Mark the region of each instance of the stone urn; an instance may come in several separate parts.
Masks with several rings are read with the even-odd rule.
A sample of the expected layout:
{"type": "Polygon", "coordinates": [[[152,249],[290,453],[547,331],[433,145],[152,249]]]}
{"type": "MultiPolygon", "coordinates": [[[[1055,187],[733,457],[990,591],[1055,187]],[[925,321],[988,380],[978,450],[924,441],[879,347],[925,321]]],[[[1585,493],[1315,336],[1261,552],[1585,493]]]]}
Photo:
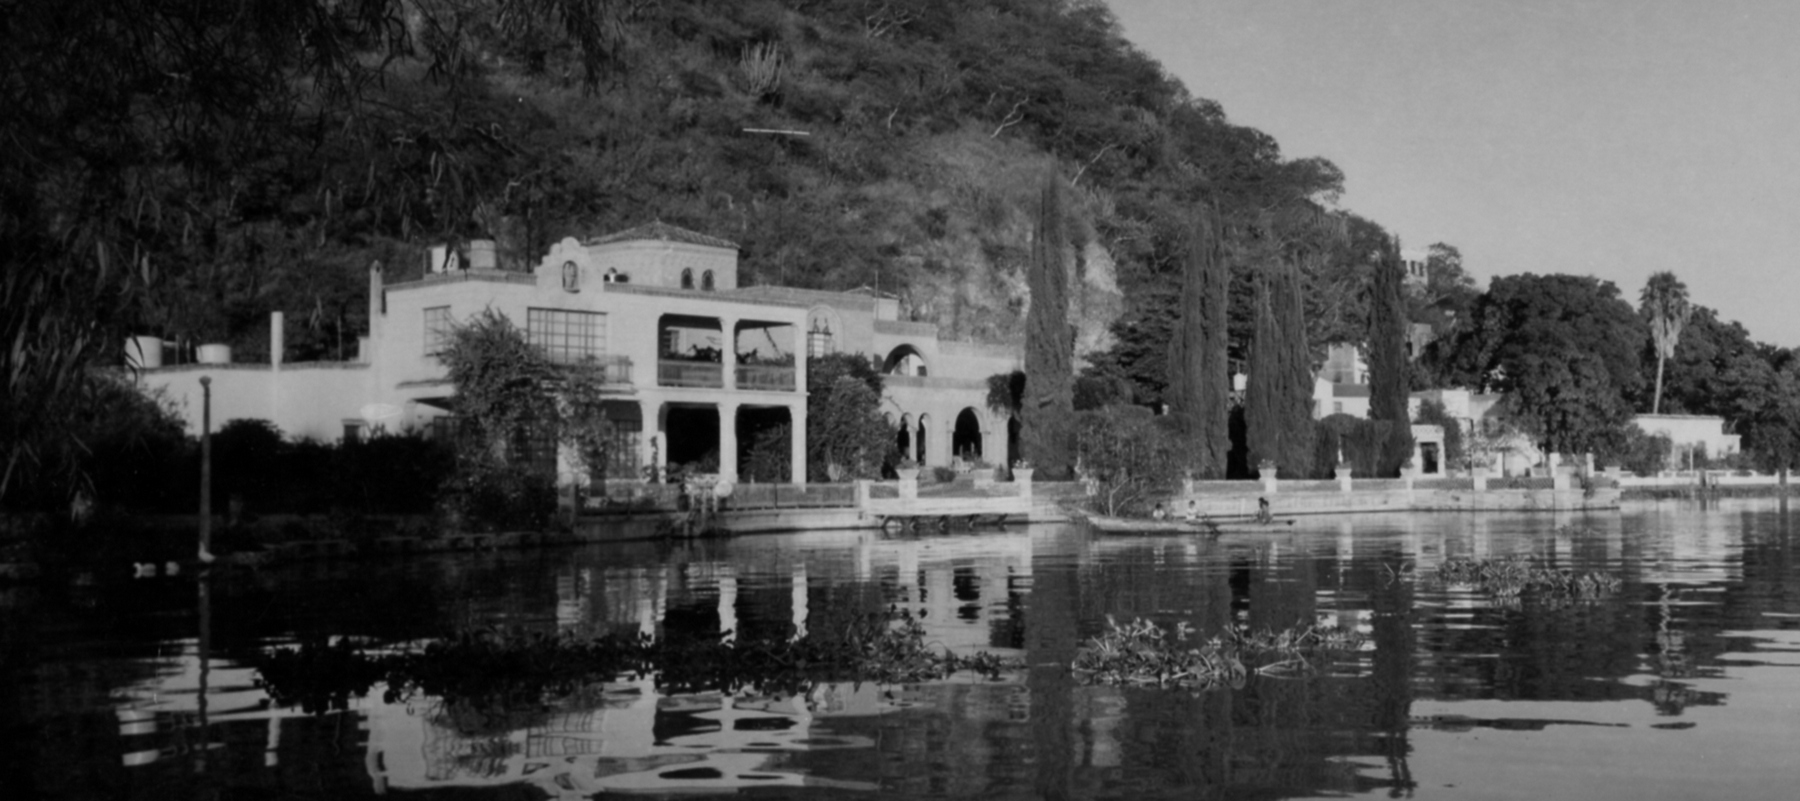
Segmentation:
{"type": "Polygon", "coordinates": [[[898,486],[899,498],[907,500],[916,499],[918,492],[918,478],[920,470],[916,467],[907,467],[903,468],[896,468],[896,473],[898,477],[898,486]]]}

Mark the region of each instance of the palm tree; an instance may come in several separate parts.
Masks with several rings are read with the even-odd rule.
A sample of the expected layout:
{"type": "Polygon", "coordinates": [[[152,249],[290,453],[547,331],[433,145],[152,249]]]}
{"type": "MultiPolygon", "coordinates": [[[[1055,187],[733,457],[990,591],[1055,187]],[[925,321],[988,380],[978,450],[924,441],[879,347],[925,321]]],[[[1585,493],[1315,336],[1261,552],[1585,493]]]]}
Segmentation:
{"type": "Polygon", "coordinates": [[[1652,274],[1640,296],[1640,311],[1649,323],[1658,357],[1656,384],[1652,414],[1659,414],[1665,361],[1672,356],[1681,331],[1690,318],[1692,310],[1687,297],[1687,288],[1672,272],[1665,271],[1652,274]]]}

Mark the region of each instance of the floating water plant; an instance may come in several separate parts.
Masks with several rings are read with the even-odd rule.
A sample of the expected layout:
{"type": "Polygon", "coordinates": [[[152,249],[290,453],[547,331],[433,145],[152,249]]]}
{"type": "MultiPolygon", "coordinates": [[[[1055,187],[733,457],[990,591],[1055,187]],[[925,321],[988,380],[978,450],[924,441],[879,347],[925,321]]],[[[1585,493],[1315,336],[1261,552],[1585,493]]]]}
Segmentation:
{"type": "Polygon", "coordinates": [[[1106,632],[1089,640],[1078,652],[1071,666],[1076,676],[1086,683],[1204,690],[1225,686],[1241,688],[1250,674],[1275,675],[1308,671],[1313,666],[1307,656],[1323,651],[1360,649],[1363,640],[1355,632],[1339,629],[1304,628],[1278,631],[1233,629],[1202,642],[1193,637],[1195,630],[1184,621],[1170,631],[1142,618],[1121,626],[1109,615],[1106,632]]]}
{"type": "Polygon", "coordinates": [[[1528,595],[1551,599],[1594,600],[1616,592],[1623,584],[1618,577],[1595,571],[1579,572],[1564,568],[1541,568],[1531,555],[1516,555],[1495,559],[1449,559],[1437,569],[1437,580],[1444,585],[1474,586],[1500,600],[1515,599],[1528,595]]]}

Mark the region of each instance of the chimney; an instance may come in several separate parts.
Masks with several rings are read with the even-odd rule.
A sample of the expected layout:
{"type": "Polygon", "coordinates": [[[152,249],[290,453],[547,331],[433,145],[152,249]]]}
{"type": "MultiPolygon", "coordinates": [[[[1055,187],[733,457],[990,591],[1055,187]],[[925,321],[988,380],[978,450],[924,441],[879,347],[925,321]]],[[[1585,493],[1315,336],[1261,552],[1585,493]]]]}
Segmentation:
{"type": "Polygon", "coordinates": [[[280,311],[273,311],[270,316],[270,363],[273,371],[280,371],[283,362],[285,345],[284,336],[284,313],[280,311]]]}
{"type": "Polygon", "coordinates": [[[378,332],[386,311],[383,283],[382,264],[378,259],[370,263],[368,279],[368,337],[373,340],[379,337],[378,332]]]}
{"type": "Polygon", "coordinates": [[[474,239],[469,242],[469,269],[492,270],[498,268],[496,248],[496,242],[491,239],[474,239]]]}

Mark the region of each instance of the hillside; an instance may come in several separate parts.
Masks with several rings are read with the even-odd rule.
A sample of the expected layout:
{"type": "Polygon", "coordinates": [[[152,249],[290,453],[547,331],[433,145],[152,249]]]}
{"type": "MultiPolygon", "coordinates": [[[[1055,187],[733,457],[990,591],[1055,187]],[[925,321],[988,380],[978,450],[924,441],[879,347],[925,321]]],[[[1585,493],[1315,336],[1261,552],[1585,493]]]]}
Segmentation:
{"type": "MultiPolygon", "coordinates": [[[[1323,159],[1288,159],[1267,134],[1231,123],[1218,104],[1196,97],[1124,40],[1106,6],[1096,0],[602,0],[422,0],[371,5],[377,15],[361,29],[362,79],[346,92],[303,92],[240,145],[227,133],[196,143],[177,130],[147,137],[173,155],[130,166],[131,189],[108,201],[133,214],[134,243],[142,286],[107,324],[191,343],[225,339],[248,359],[266,355],[266,312],[277,307],[288,313],[290,361],[345,356],[364,327],[363,269],[379,258],[397,279],[422,268],[422,248],[435,241],[493,237],[515,267],[563,236],[601,233],[658,219],[734,240],[742,245],[745,282],[837,289],[871,286],[900,296],[905,316],[938,323],[949,337],[1008,342],[1021,338],[1032,197],[1052,169],[1075,188],[1077,243],[1067,260],[1084,290],[1074,301],[1082,352],[1105,370],[1133,378],[1147,398],[1160,391],[1162,355],[1191,208],[1203,200],[1220,204],[1232,226],[1234,265],[1244,272],[1293,243],[1276,230],[1283,209],[1334,201],[1343,176],[1323,159]]],[[[1357,272],[1379,227],[1353,218],[1352,238],[1322,244],[1338,253],[1309,294],[1311,339],[1361,334],[1357,272]]],[[[269,74],[305,89],[320,81],[301,64],[274,63],[269,74]]],[[[214,15],[190,26],[230,40],[233,18],[214,15]]],[[[137,0],[170,18],[212,12],[137,0]]],[[[144,75],[195,75],[147,58],[144,75]]],[[[306,14],[311,0],[282,0],[280,8],[306,14]]]]}

